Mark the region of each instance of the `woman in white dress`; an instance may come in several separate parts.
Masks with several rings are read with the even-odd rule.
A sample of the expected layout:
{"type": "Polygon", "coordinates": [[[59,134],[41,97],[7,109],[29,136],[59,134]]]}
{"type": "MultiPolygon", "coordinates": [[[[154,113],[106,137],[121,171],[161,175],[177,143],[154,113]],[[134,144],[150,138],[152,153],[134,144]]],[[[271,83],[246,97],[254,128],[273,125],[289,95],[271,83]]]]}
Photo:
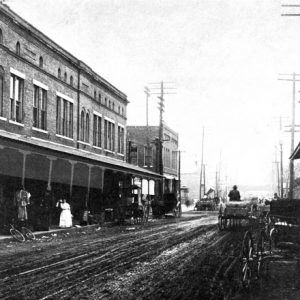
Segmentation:
{"type": "Polygon", "coordinates": [[[66,199],[62,199],[64,200],[60,200],[58,204],[56,205],[60,207],[62,211],[61,210],[60,218],[59,227],[62,228],[72,227],[72,217],[70,205],[66,202],[66,199]]]}

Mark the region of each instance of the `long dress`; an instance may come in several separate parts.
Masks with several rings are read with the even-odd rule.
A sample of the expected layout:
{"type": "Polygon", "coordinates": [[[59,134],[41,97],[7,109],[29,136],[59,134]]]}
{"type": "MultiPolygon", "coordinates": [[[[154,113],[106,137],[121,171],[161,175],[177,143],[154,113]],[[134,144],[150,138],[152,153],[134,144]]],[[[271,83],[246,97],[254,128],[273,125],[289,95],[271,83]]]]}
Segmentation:
{"type": "Polygon", "coordinates": [[[63,228],[72,227],[72,216],[70,208],[70,205],[67,203],[61,203],[60,206],[62,210],[60,216],[60,218],[59,227],[63,228]]]}

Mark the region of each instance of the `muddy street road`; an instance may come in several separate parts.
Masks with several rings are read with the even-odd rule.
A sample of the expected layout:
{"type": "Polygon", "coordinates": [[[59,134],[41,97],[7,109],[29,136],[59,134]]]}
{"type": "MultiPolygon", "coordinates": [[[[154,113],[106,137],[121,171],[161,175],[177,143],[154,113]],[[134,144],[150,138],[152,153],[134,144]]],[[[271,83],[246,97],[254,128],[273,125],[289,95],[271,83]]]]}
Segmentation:
{"type": "Polygon", "coordinates": [[[201,295],[205,299],[218,292],[218,283],[213,286],[213,276],[229,240],[229,233],[217,231],[217,213],[188,212],[179,220],[167,219],[151,222],[144,226],[139,225],[107,228],[96,228],[63,236],[54,236],[50,239],[44,238],[23,244],[12,242],[8,244],[0,243],[0,299],[140,299],[179,299],[183,298],[187,299],[196,298],[201,295]]]}

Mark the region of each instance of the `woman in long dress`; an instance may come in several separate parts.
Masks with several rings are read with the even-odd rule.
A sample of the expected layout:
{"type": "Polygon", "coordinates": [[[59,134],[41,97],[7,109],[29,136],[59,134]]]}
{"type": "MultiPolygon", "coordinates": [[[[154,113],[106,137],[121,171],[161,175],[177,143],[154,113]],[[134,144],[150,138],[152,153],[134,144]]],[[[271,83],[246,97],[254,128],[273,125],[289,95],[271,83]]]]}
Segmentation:
{"type": "Polygon", "coordinates": [[[66,199],[62,199],[64,200],[60,200],[59,203],[61,210],[59,225],[59,227],[63,228],[72,227],[72,218],[71,209],[69,203],[66,202],[66,199]]]}

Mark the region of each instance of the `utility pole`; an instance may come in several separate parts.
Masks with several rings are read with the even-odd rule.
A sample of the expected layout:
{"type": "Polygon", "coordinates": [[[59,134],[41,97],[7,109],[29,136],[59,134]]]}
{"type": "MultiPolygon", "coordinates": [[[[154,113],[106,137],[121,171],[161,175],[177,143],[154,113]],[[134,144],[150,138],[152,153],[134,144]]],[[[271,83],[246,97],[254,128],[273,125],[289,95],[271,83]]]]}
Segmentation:
{"type": "Polygon", "coordinates": [[[199,196],[199,200],[201,200],[202,192],[202,181],[203,165],[203,159],[204,143],[204,128],[203,126],[202,137],[202,148],[201,159],[200,174],[200,181],[199,196]]]}
{"type": "Polygon", "coordinates": [[[284,192],[283,189],[283,146],[281,141],[280,146],[280,197],[282,200],[284,192]]]}
{"type": "Polygon", "coordinates": [[[205,164],[203,164],[203,191],[205,196],[206,188],[206,181],[205,168],[205,164]]]}
{"type": "MultiPolygon", "coordinates": [[[[294,146],[295,126],[295,102],[296,94],[295,96],[296,90],[296,81],[300,81],[300,80],[296,79],[296,76],[299,76],[300,74],[296,74],[295,72],[291,74],[280,74],[278,75],[287,76],[292,76],[292,78],[279,78],[279,80],[287,81],[291,81],[292,83],[292,121],[290,126],[291,128],[290,133],[291,131],[291,156],[294,151],[294,146]]],[[[293,199],[294,181],[294,163],[293,159],[290,159],[289,168],[290,173],[289,184],[289,199],[293,199]]]]}
{"type": "Polygon", "coordinates": [[[149,121],[148,123],[149,114],[148,110],[149,108],[149,103],[150,91],[148,87],[147,88],[146,86],[144,91],[146,95],[146,146],[146,166],[149,167],[149,159],[150,155],[149,150],[150,152],[149,134],[149,121]]]}
{"type": "MultiPolygon", "coordinates": [[[[176,88],[167,87],[165,86],[166,82],[162,81],[158,83],[150,83],[150,84],[155,86],[150,88],[152,90],[159,90],[155,92],[150,92],[151,96],[153,94],[159,95],[158,98],[160,100],[158,110],[159,108],[159,130],[158,134],[159,134],[157,146],[158,154],[158,170],[159,174],[163,175],[164,172],[163,159],[163,114],[165,105],[164,104],[164,100],[165,102],[164,96],[167,94],[176,94],[168,91],[176,88]]],[[[161,181],[160,192],[162,198],[163,195],[163,184],[161,181]]]]}

